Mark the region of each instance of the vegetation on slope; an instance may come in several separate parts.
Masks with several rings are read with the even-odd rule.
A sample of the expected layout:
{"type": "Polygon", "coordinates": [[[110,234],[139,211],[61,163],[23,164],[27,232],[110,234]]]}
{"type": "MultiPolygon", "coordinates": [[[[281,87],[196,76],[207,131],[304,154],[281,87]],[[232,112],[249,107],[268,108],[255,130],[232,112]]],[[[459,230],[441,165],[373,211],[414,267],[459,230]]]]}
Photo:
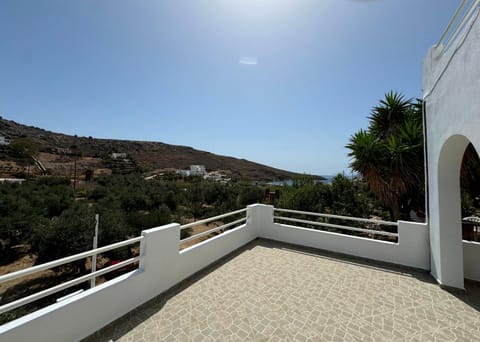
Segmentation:
{"type": "MultiPolygon", "coordinates": [[[[21,169],[33,161],[20,158],[29,157],[40,152],[39,159],[49,159],[51,167],[47,168],[50,174],[56,176],[65,176],[74,160],[78,162],[79,174],[84,174],[88,168],[102,168],[121,173],[127,173],[136,172],[147,173],[163,169],[185,169],[192,165],[205,165],[207,170],[224,170],[230,173],[231,177],[238,180],[277,180],[287,179],[297,176],[297,174],[241,159],[213,154],[208,152],[196,150],[190,147],[171,145],[165,143],[106,139],[98,139],[91,137],[80,137],[50,132],[36,127],[26,126],[0,117],[0,135],[4,136],[11,140],[15,150],[7,147],[0,147],[0,161],[19,162],[21,169]],[[127,153],[129,163],[124,170],[111,157],[111,153],[127,153]],[[18,152],[25,148],[22,154],[18,152]],[[62,168],[62,164],[68,166],[62,168]]],[[[0,177],[12,175],[11,169],[4,168],[0,167],[0,177]]],[[[31,168],[32,172],[37,169],[31,168]]]]}

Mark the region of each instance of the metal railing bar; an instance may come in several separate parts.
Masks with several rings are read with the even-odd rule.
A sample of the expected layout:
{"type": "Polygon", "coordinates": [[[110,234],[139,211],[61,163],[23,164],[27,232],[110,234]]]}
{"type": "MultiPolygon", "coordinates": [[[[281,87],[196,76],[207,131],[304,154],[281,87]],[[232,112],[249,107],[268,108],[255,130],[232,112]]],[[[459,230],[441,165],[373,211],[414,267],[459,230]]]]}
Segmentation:
{"type": "Polygon", "coordinates": [[[280,212],[290,213],[297,214],[309,215],[321,217],[347,220],[360,222],[373,223],[381,225],[398,226],[398,222],[393,222],[380,220],[351,217],[336,215],[310,212],[300,211],[296,210],[275,208],[274,210],[280,212]]]}
{"type": "Polygon", "coordinates": [[[244,212],[246,212],[247,209],[245,208],[243,209],[237,210],[232,212],[220,215],[205,219],[186,224],[181,226],[180,229],[181,230],[192,227],[196,225],[207,223],[212,221],[216,220],[230,216],[244,212]]]}
{"type": "Polygon", "coordinates": [[[444,45],[444,49],[449,47],[450,45],[458,36],[468,20],[470,19],[473,13],[480,2],[479,0],[476,0],[473,2],[471,7],[463,18],[461,22],[456,26],[456,28],[452,34],[444,45]]]}
{"type": "Polygon", "coordinates": [[[0,307],[0,314],[14,309],[50,295],[89,280],[94,277],[97,277],[104,274],[126,266],[138,261],[143,257],[138,256],[138,257],[131,258],[123,261],[116,264],[97,271],[66,282],[44,290],[31,295],[6,304],[0,307]]]}
{"type": "Polygon", "coordinates": [[[469,0],[463,0],[459,7],[457,9],[454,15],[450,21],[447,27],[436,45],[436,46],[440,46],[440,44],[442,44],[444,40],[450,31],[453,26],[456,22],[460,14],[464,8],[467,4],[469,0]]]}
{"type": "Polygon", "coordinates": [[[138,237],[134,238],[91,250],[70,256],[59,259],[39,265],[28,268],[10,273],[0,276],[0,284],[5,282],[11,280],[15,279],[38,272],[44,270],[63,265],[64,264],[79,260],[93,255],[98,254],[118,248],[129,245],[139,242],[143,239],[143,235],[138,237]]]}
{"type": "Polygon", "coordinates": [[[373,230],[369,229],[354,227],[345,226],[314,221],[290,218],[279,216],[274,216],[275,219],[281,220],[298,223],[312,224],[314,225],[346,230],[362,232],[371,234],[389,236],[394,237],[398,237],[398,233],[394,233],[382,231],[373,230]]]}
{"type": "Polygon", "coordinates": [[[188,237],[184,239],[180,240],[180,244],[199,238],[210,234],[229,227],[243,222],[246,221],[246,218],[242,218],[227,224],[208,230],[192,236],[188,237]]]}

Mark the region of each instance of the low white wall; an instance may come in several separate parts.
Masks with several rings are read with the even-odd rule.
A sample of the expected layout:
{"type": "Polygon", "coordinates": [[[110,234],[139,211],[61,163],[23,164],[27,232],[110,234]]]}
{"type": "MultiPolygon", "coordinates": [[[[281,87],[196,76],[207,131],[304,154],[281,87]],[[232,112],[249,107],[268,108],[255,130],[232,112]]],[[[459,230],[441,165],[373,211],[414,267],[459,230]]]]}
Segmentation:
{"type": "Polygon", "coordinates": [[[178,256],[179,224],[171,224],[165,226],[148,230],[142,232],[144,239],[141,243],[141,249],[145,251],[139,270],[131,272],[99,286],[81,293],[66,300],[52,305],[4,325],[0,327],[0,340],[11,341],[77,341],[91,334],[167,289],[170,283],[168,277],[169,270],[167,262],[172,261],[173,244],[176,243],[177,252],[178,256]],[[160,270],[167,276],[162,277],[160,270]]]}
{"type": "Polygon", "coordinates": [[[480,264],[479,266],[480,258],[480,243],[476,242],[468,241],[463,241],[463,250],[464,270],[464,274],[465,278],[471,280],[480,281],[480,264]]]}
{"type": "Polygon", "coordinates": [[[145,282],[145,278],[141,271],[135,271],[94,288],[59,303],[54,304],[1,326],[0,327],[0,341],[10,341],[14,342],[31,341],[77,341],[85,337],[111,322],[113,320],[132,310],[144,301],[143,295],[140,290],[145,282]]]}
{"type": "Polygon", "coordinates": [[[306,228],[301,228],[284,224],[272,224],[269,228],[262,231],[260,236],[269,239],[321,249],[365,258],[393,263],[428,270],[430,269],[430,261],[428,235],[428,225],[408,222],[399,222],[399,236],[398,243],[393,243],[384,241],[352,236],[306,228]]]}

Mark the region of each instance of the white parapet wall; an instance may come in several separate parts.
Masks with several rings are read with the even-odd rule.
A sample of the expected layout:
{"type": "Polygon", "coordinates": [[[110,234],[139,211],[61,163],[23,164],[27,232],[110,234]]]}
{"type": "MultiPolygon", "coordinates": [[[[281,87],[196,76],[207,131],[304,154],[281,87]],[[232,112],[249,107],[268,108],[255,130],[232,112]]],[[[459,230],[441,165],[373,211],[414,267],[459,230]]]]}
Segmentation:
{"type": "Polygon", "coordinates": [[[283,224],[275,224],[275,229],[265,233],[262,237],[278,241],[300,245],[369,259],[387,262],[421,269],[430,270],[430,258],[428,244],[428,227],[424,224],[416,224],[413,226],[406,222],[399,223],[399,239],[397,243],[371,239],[312,229],[304,228],[283,224]]]}
{"type": "Polygon", "coordinates": [[[479,264],[480,258],[480,243],[471,241],[463,241],[463,248],[464,270],[464,274],[465,278],[476,281],[480,281],[480,268],[479,264]]]}
{"type": "Polygon", "coordinates": [[[263,224],[259,236],[263,238],[341,253],[376,260],[393,263],[426,270],[430,270],[429,237],[428,225],[424,223],[404,222],[399,220],[398,231],[399,234],[398,243],[389,242],[318,230],[298,227],[290,225],[274,223],[273,218],[273,207],[265,206],[262,210],[263,217],[262,220],[263,224]]]}
{"type": "Polygon", "coordinates": [[[90,335],[121,316],[163,292],[216,261],[259,237],[338,252],[357,256],[425,269],[429,268],[428,225],[405,222],[399,222],[399,243],[391,243],[284,225],[273,223],[273,206],[256,204],[247,207],[247,223],[181,251],[179,250],[180,236],[180,224],[171,224],[143,231],[143,239],[140,246],[143,256],[139,269],[28,315],[4,325],[0,326],[0,341],[77,341],[90,335]]]}

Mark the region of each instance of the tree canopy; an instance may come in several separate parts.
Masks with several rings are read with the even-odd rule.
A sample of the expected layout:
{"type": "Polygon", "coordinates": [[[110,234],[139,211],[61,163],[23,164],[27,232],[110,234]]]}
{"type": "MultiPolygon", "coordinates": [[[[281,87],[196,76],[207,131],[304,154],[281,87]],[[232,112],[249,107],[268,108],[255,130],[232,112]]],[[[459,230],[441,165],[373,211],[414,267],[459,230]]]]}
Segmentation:
{"type": "Polygon", "coordinates": [[[369,185],[371,189],[385,205],[390,208],[392,219],[396,220],[400,219],[402,204],[404,208],[423,203],[424,191],[424,164],[423,141],[422,100],[406,99],[402,94],[395,92],[388,92],[378,105],[373,108],[369,117],[370,122],[368,129],[359,131],[351,136],[350,141],[346,146],[350,151],[348,155],[352,158],[350,166],[353,170],[359,172],[369,185]]]}

